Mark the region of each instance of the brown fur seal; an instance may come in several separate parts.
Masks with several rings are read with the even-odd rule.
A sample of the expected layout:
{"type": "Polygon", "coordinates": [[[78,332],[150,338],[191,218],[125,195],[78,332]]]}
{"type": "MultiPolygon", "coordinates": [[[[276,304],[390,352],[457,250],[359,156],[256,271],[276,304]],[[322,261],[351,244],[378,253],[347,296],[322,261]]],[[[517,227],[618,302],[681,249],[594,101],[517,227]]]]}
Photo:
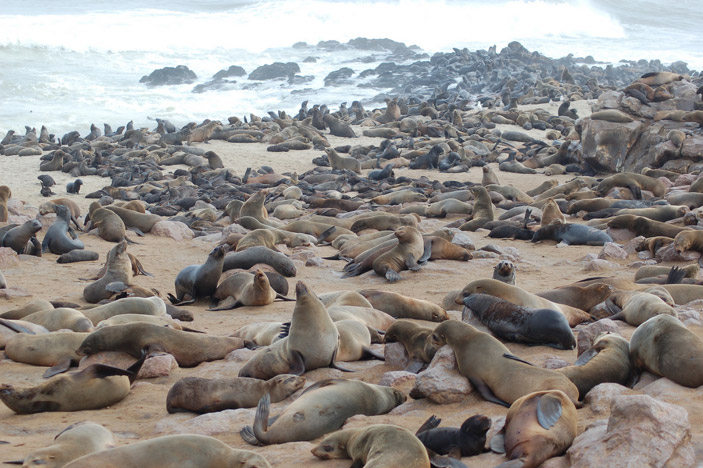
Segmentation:
{"type": "Polygon", "coordinates": [[[193,367],[202,362],[222,359],[231,351],[242,348],[245,343],[241,338],[217,336],[181,331],[147,323],[130,323],[132,324],[119,325],[102,328],[91,333],[84,339],[78,350],[78,354],[91,355],[104,351],[119,351],[128,353],[134,356],[139,356],[142,349],[165,352],[172,355],[181,367],[193,367]]]}
{"type": "Polygon", "coordinates": [[[114,294],[106,288],[110,283],[117,282],[121,282],[125,284],[130,284],[132,280],[132,266],[128,255],[126,251],[127,246],[127,242],[123,240],[115,246],[108,252],[106,266],[107,266],[105,274],[99,279],[84,288],[83,295],[86,301],[90,303],[96,303],[102,300],[109,298],[114,294]]]}
{"type": "Polygon", "coordinates": [[[42,229],[42,225],[40,221],[33,219],[26,222],[7,231],[4,235],[0,235],[0,246],[12,248],[16,253],[20,254],[24,253],[28,243],[31,242],[34,244],[39,245],[37,240],[35,234],[42,229]]]}
{"type": "Polygon", "coordinates": [[[415,271],[421,269],[417,261],[422,261],[424,250],[424,242],[421,234],[416,228],[409,226],[402,226],[395,230],[395,235],[398,240],[398,244],[389,251],[376,258],[373,263],[373,268],[377,275],[384,277],[390,282],[394,282],[401,279],[399,272],[408,269],[415,271]]]}
{"type": "Polygon", "coordinates": [[[181,305],[195,303],[199,298],[211,297],[215,294],[219,280],[223,270],[226,246],[217,246],[210,252],[206,261],[203,265],[190,265],[182,269],[178,274],[175,280],[175,285],[176,297],[169,293],[168,297],[173,305],[181,305]]]}
{"type": "Polygon", "coordinates": [[[624,386],[628,385],[632,371],[632,367],[629,356],[629,343],[619,335],[607,333],[601,333],[593,342],[592,346],[581,354],[574,365],[561,368],[556,371],[566,375],[579,389],[579,399],[582,400],[591,389],[597,385],[607,382],[617,383],[624,386]]]}
{"type": "Polygon", "coordinates": [[[122,220],[127,228],[137,228],[143,233],[150,232],[154,224],[163,220],[164,219],[160,216],[149,213],[150,214],[144,214],[133,210],[111,205],[104,207],[110,210],[117,214],[122,220]]]}
{"type": "Polygon", "coordinates": [[[90,218],[89,225],[86,226],[86,230],[93,228],[97,228],[100,237],[109,242],[120,242],[123,240],[133,243],[126,235],[125,225],[121,218],[114,212],[105,208],[98,207],[94,208],[97,202],[93,202],[90,207],[94,209],[90,213],[90,218]]]}
{"type": "Polygon", "coordinates": [[[330,114],[325,114],[323,118],[324,122],[329,128],[331,134],[338,137],[357,138],[353,130],[350,125],[345,122],[341,120],[336,118],[330,114]]]}
{"type": "Polygon", "coordinates": [[[633,366],[638,370],[645,370],[667,378],[681,385],[692,388],[696,388],[703,385],[703,341],[676,318],[669,315],[657,315],[638,327],[633,334],[630,341],[630,356],[633,366]]]}
{"type": "Polygon", "coordinates": [[[463,321],[468,321],[470,315],[474,316],[482,323],[495,335],[503,340],[533,344],[541,344],[560,349],[573,349],[576,344],[576,340],[566,319],[561,312],[546,308],[538,309],[517,305],[494,296],[483,294],[473,294],[462,299],[465,307],[462,316],[463,321]]]}
{"type": "Polygon", "coordinates": [[[557,204],[554,200],[549,198],[542,208],[542,216],[541,225],[544,226],[551,224],[566,224],[566,219],[564,215],[557,204]]]}
{"type": "Polygon", "coordinates": [[[547,390],[530,393],[517,400],[511,405],[506,418],[504,427],[491,441],[491,449],[499,453],[504,453],[509,459],[522,461],[521,465],[508,465],[526,468],[536,468],[549,459],[564,454],[571,445],[578,432],[578,414],[575,406],[567,395],[559,390],[547,390]]]}
{"type": "Polygon", "coordinates": [[[437,349],[433,344],[431,339],[433,331],[431,328],[426,328],[408,320],[401,319],[394,322],[386,331],[384,338],[384,343],[389,343],[400,342],[404,346],[408,356],[408,363],[405,370],[409,372],[419,372],[425,365],[430,363],[435,354],[437,349]]]}
{"type": "Polygon", "coordinates": [[[413,468],[430,468],[430,462],[427,451],[419,439],[408,430],[395,425],[383,424],[376,424],[366,427],[340,430],[324,438],[312,451],[313,455],[321,459],[342,459],[349,458],[353,460],[352,466],[356,467],[413,468]]]}
{"type": "Polygon", "coordinates": [[[622,320],[633,326],[637,327],[652,317],[662,314],[666,314],[678,318],[678,312],[658,296],[647,292],[622,292],[611,295],[607,302],[607,306],[614,315],[608,318],[615,320],[622,320]]]}
{"type": "Polygon", "coordinates": [[[377,343],[381,341],[380,336],[377,331],[359,320],[348,319],[334,322],[339,334],[339,344],[336,359],[341,362],[348,362],[372,359],[385,360],[384,355],[376,351],[371,348],[372,337],[371,332],[373,332],[377,343]]]}
{"type": "Polygon", "coordinates": [[[265,247],[253,247],[241,252],[237,252],[226,254],[223,265],[223,271],[234,269],[248,269],[257,264],[262,263],[270,266],[283,276],[292,277],[297,274],[296,268],[292,261],[285,255],[279,252],[275,252],[265,247]]]}
{"type": "Polygon", "coordinates": [[[83,341],[88,334],[71,332],[54,332],[34,335],[25,333],[18,333],[7,340],[5,347],[5,356],[14,361],[31,365],[49,367],[43,377],[48,377],[69,369],[71,365],[76,365],[81,358],[77,351],[83,341]]]}
{"type": "Polygon", "coordinates": [[[515,285],[516,279],[516,269],[513,263],[507,260],[501,260],[494,268],[493,272],[492,279],[500,281],[510,285],[515,285]]]}
{"type": "Polygon", "coordinates": [[[402,226],[408,226],[417,227],[420,220],[419,216],[415,214],[411,214],[398,216],[393,214],[385,213],[374,213],[373,215],[369,215],[357,220],[351,225],[350,230],[355,233],[357,233],[365,229],[374,229],[379,231],[390,230],[394,230],[402,226]]]}
{"type": "MultiPolygon", "coordinates": [[[[453,458],[458,458],[478,455],[486,451],[486,435],[491,426],[491,421],[488,417],[478,414],[465,419],[460,428],[448,427],[438,427],[441,422],[435,415],[430,416],[415,433],[418,438],[428,450],[428,454],[433,453],[441,455],[448,455],[453,458]]],[[[435,458],[431,458],[433,465],[440,466],[435,464],[435,458]]]]}
{"type": "Polygon", "coordinates": [[[326,153],[332,169],[339,170],[349,170],[354,172],[361,175],[361,166],[360,161],[352,157],[342,157],[336,152],[334,148],[325,148],[324,150],[326,153]]]}
{"type": "Polygon", "coordinates": [[[650,72],[642,75],[638,81],[651,87],[661,86],[675,81],[679,81],[683,80],[686,76],[680,74],[669,72],[650,72]]]}
{"type": "Polygon", "coordinates": [[[129,466],[150,467],[170,467],[181,466],[204,467],[271,468],[270,464],[260,455],[250,451],[234,449],[217,439],[208,436],[191,434],[164,436],[98,452],[79,458],[68,464],[65,468],[124,468],[129,466]]]}
{"type": "Polygon", "coordinates": [[[283,374],[266,381],[248,378],[216,379],[209,379],[194,377],[182,378],[173,385],[168,393],[166,401],[167,411],[173,413],[180,411],[190,411],[201,414],[229,409],[248,408],[255,407],[264,394],[269,394],[272,402],[279,402],[301,389],[306,381],[305,377],[283,374]]]}
{"type": "Polygon", "coordinates": [[[598,304],[606,300],[613,292],[615,288],[607,284],[598,282],[584,286],[576,285],[570,285],[556,288],[552,290],[542,292],[535,294],[538,296],[553,302],[570,306],[581,310],[588,311],[598,304]]]}
{"type": "Polygon", "coordinates": [[[381,310],[396,318],[402,318],[424,320],[435,322],[441,322],[449,318],[445,310],[438,306],[428,301],[412,298],[388,291],[368,290],[360,290],[359,293],[367,299],[374,308],[381,310]]]}
{"type": "Polygon", "coordinates": [[[438,347],[448,344],[454,351],[460,373],[468,378],[473,387],[477,389],[483,398],[494,403],[508,406],[523,396],[535,391],[546,390],[563,390],[575,404],[578,399],[578,390],[568,378],[552,370],[538,368],[506,356],[511,356],[508,348],[491,335],[479,331],[472,326],[455,320],[447,320],[436,327],[432,336],[433,344],[438,347]]]}
{"type": "Polygon", "coordinates": [[[58,198],[42,203],[39,208],[39,213],[42,215],[55,212],[54,205],[63,205],[69,208],[72,217],[77,219],[81,216],[81,212],[80,208],[76,202],[70,199],[66,198],[58,198]]]}
{"type": "Polygon", "coordinates": [[[4,384],[0,385],[0,398],[10,409],[19,414],[29,414],[48,411],[76,411],[98,409],[113,405],[126,397],[146,356],[145,352],[136,363],[125,370],[101,364],[93,364],[74,374],[57,376],[38,386],[24,389],[16,389],[10,385],[4,384]]]}
{"type": "Polygon", "coordinates": [[[443,238],[435,236],[423,236],[425,244],[425,252],[429,247],[430,253],[429,260],[446,260],[467,261],[473,258],[473,254],[463,247],[453,243],[443,238]]]}
{"type": "Polygon", "coordinates": [[[371,202],[382,205],[395,205],[414,202],[421,202],[426,201],[427,197],[422,193],[409,189],[404,189],[377,196],[371,199],[371,202]]]}
{"type": "MultiPolygon", "coordinates": [[[[647,278],[663,275],[668,275],[672,267],[654,265],[652,266],[644,266],[639,268],[635,274],[634,280],[637,281],[647,278]]],[[[684,278],[696,278],[700,270],[700,267],[697,263],[693,263],[679,268],[680,271],[684,272],[684,278]]]]}
{"type": "Polygon", "coordinates": [[[7,206],[8,201],[11,197],[11,190],[8,186],[2,185],[4,186],[0,186],[0,222],[7,222],[9,214],[7,206]]]}
{"type": "Polygon", "coordinates": [[[57,171],[61,169],[63,165],[64,157],[69,156],[61,150],[56,150],[52,157],[50,161],[44,161],[40,163],[40,171],[57,171]]]}
{"type": "Polygon", "coordinates": [[[500,184],[499,180],[497,176],[490,166],[486,165],[482,169],[483,174],[481,184],[483,186],[492,185],[496,185],[500,184]]]}
{"type": "Polygon", "coordinates": [[[148,298],[131,297],[119,299],[115,301],[95,307],[87,309],[82,309],[81,312],[95,325],[102,321],[118,315],[133,314],[156,316],[166,316],[166,305],[162,299],[156,296],[148,298]]]}
{"type": "Polygon", "coordinates": [[[54,309],[38,311],[24,317],[23,320],[44,326],[48,331],[57,331],[63,329],[71,330],[77,332],[87,332],[92,331],[93,326],[89,319],[81,312],[72,308],[58,308],[54,309]]]}
{"type": "Polygon", "coordinates": [[[69,426],[56,436],[52,445],[35,451],[26,456],[24,460],[17,463],[27,467],[40,466],[46,468],[60,468],[72,461],[85,455],[113,448],[117,444],[111,431],[99,424],[88,421],[83,421],[69,426]]]}
{"type": "Polygon", "coordinates": [[[213,134],[218,128],[222,128],[222,124],[218,121],[210,121],[202,125],[193,129],[188,136],[187,140],[187,144],[190,145],[195,142],[207,142],[213,134]]]}
{"type": "Polygon", "coordinates": [[[490,221],[495,220],[495,214],[493,208],[493,204],[487,190],[482,186],[474,186],[469,189],[474,197],[474,202],[472,211],[471,220],[461,225],[459,229],[466,231],[474,231],[490,221]]]}
{"type": "Polygon", "coordinates": [[[267,380],[279,374],[288,373],[300,375],[307,371],[322,367],[333,366],[339,342],[339,335],[337,329],[320,299],[300,280],[296,286],[296,303],[287,337],[257,351],[239,371],[239,377],[253,377],[267,380]]]}
{"type": "Polygon", "coordinates": [[[700,252],[703,252],[703,231],[693,230],[679,232],[675,237],[673,242],[675,251],[678,253],[682,253],[689,250],[700,252]]]}
{"type": "Polygon", "coordinates": [[[572,328],[580,323],[593,321],[590,315],[582,310],[566,305],[558,304],[528,292],[516,286],[511,285],[492,279],[483,279],[471,282],[463,288],[461,296],[456,299],[457,303],[463,303],[463,299],[473,294],[479,293],[492,295],[516,304],[538,309],[545,308],[559,311],[564,314],[572,328]]]}
{"type": "Polygon", "coordinates": [[[630,189],[637,199],[641,199],[641,190],[646,190],[652,192],[655,197],[663,197],[666,192],[666,186],[659,180],[642,174],[632,173],[618,173],[605,178],[597,186],[595,190],[600,196],[604,196],[612,189],[616,187],[624,187],[630,189]]]}
{"type": "Polygon", "coordinates": [[[386,413],[406,401],[406,397],[400,390],[353,380],[332,379],[319,382],[306,389],[301,396],[282,411],[269,428],[269,411],[270,399],[268,394],[264,395],[258,405],[253,427],[246,426],[240,433],[243,439],[252,445],[277,444],[295,441],[308,441],[339,429],[349,417],[358,414],[370,416],[386,413]]]}
{"type": "Polygon", "coordinates": [[[236,308],[242,306],[263,306],[273,303],[275,299],[292,300],[279,294],[271,287],[268,277],[261,270],[257,270],[254,274],[247,272],[239,272],[232,275],[227,278],[218,285],[213,297],[219,301],[219,305],[208,310],[226,310],[236,308]]]}
{"type": "Polygon", "coordinates": [[[617,109],[608,109],[594,112],[589,116],[593,120],[599,120],[616,123],[628,123],[634,120],[631,116],[617,109]]]}
{"type": "Polygon", "coordinates": [[[636,236],[653,237],[661,236],[666,237],[675,238],[677,234],[683,231],[689,230],[689,228],[675,226],[667,223],[658,222],[644,217],[632,215],[619,215],[612,218],[607,222],[607,226],[611,228],[628,229],[634,232],[636,236]]]}
{"type": "Polygon", "coordinates": [[[63,254],[58,257],[56,261],[61,264],[68,263],[73,263],[87,261],[94,261],[99,259],[99,253],[92,251],[75,249],[67,253],[63,254]]]}

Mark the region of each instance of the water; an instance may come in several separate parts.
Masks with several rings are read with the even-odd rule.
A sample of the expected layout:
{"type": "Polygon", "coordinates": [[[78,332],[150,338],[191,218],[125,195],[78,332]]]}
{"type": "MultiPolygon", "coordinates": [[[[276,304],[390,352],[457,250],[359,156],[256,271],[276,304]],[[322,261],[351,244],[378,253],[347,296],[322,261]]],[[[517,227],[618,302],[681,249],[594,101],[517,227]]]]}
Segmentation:
{"type": "Polygon", "coordinates": [[[572,53],[577,56],[593,55],[599,61],[616,62],[622,59],[659,59],[666,63],[685,60],[691,69],[703,69],[703,44],[699,32],[703,19],[696,1],[672,0],[665,2],[649,0],[554,0],[438,1],[420,0],[359,2],[310,0],[297,1],[151,0],[146,9],[142,0],[73,0],[68,7],[54,0],[3,0],[0,22],[0,135],[10,128],[21,131],[24,125],[45,126],[59,135],[76,128],[85,135],[91,123],[121,125],[132,119],[137,126],[155,126],[147,117],[167,118],[179,125],[208,118],[225,119],[230,115],[263,114],[270,110],[296,111],[302,100],[328,104],[334,109],[341,101],[370,100],[388,90],[356,87],[324,88],[324,76],[346,65],[357,73],[379,65],[386,56],[372,51],[325,52],[313,46],[322,40],[347,41],[356,37],[385,38],[418,46],[429,55],[454,48],[485,49],[496,43],[499,50],[512,40],[519,40],[525,47],[555,58],[572,53]],[[241,76],[230,89],[193,94],[192,86],[209,80],[213,74],[234,64],[250,72],[258,66],[276,61],[298,63],[304,76],[315,76],[312,81],[294,86],[282,81],[255,83],[241,76]],[[138,80],[157,68],[185,64],[199,76],[194,85],[148,88],[138,80]],[[301,40],[311,45],[305,48],[290,47],[301,40]],[[309,55],[317,58],[317,63],[302,63],[309,55]]]}

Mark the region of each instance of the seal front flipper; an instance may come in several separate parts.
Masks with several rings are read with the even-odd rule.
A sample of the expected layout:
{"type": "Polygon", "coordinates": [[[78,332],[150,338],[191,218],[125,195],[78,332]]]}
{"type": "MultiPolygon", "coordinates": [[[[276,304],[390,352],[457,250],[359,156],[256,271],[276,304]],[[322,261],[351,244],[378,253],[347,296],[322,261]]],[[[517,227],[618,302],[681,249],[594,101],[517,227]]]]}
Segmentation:
{"type": "Polygon", "coordinates": [[[446,456],[442,456],[432,452],[428,448],[428,455],[430,459],[430,464],[432,468],[468,468],[465,464],[458,459],[446,456]]]}
{"type": "Polygon", "coordinates": [[[285,301],[296,301],[296,299],[287,297],[278,293],[277,292],[275,299],[279,299],[285,301]]]}
{"type": "Polygon", "coordinates": [[[417,263],[421,265],[425,265],[430,258],[431,257],[432,249],[432,240],[430,239],[424,241],[424,247],[422,256],[418,259],[417,263]]]}
{"type": "Polygon", "coordinates": [[[240,434],[245,441],[254,445],[261,445],[266,442],[266,433],[268,426],[268,421],[270,406],[270,397],[269,393],[265,393],[260,400],[258,404],[252,429],[254,438],[254,443],[251,442],[248,433],[245,434],[245,430],[249,428],[249,426],[243,428],[240,434]]]}
{"type": "Polygon", "coordinates": [[[414,373],[416,374],[420,372],[425,365],[426,364],[422,361],[417,359],[412,359],[414,360],[409,360],[408,363],[405,368],[404,371],[414,373]]]}
{"type": "Polygon", "coordinates": [[[35,335],[35,332],[30,329],[23,326],[11,320],[0,318],[0,325],[3,325],[13,331],[26,334],[35,335]]]}
{"type": "Polygon", "coordinates": [[[44,378],[49,378],[53,376],[67,371],[71,366],[72,361],[69,357],[65,357],[52,367],[48,368],[42,376],[44,378]]]}
{"type": "Polygon", "coordinates": [[[522,359],[517,356],[508,353],[504,353],[503,356],[505,358],[513,360],[532,366],[534,366],[535,365],[531,363],[522,359]]]}
{"type": "Polygon", "coordinates": [[[410,270],[414,271],[418,271],[421,267],[418,263],[414,256],[410,253],[406,257],[405,261],[406,267],[410,270]]]}
{"type": "Polygon", "coordinates": [[[556,424],[562,414],[562,405],[560,399],[547,394],[540,397],[537,406],[537,419],[539,423],[544,429],[548,430],[556,424]]]}
{"type": "Polygon", "coordinates": [[[208,310],[213,311],[230,310],[242,306],[244,304],[237,300],[232,296],[228,296],[228,297],[221,301],[214,307],[209,308],[208,310]]]}
{"type": "Polygon", "coordinates": [[[343,372],[355,372],[354,370],[342,367],[335,363],[336,356],[338,349],[335,349],[331,358],[331,359],[330,363],[328,367],[339,370],[343,372]]]}
{"type": "Polygon", "coordinates": [[[486,400],[509,408],[510,406],[509,404],[495,396],[490,388],[481,380],[474,378],[469,378],[470,383],[476,388],[481,396],[486,400]]]}
{"type": "Polygon", "coordinates": [[[305,373],[305,365],[304,358],[301,352],[297,351],[291,351],[291,354],[289,362],[289,369],[288,373],[295,375],[301,375],[305,373]]]}
{"type": "Polygon", "coordinates": [[[581,354],[576,361],[575,360],[574,366],[583,366],[596,356],[598,355],[599,351],[599,350],[592,348],[590,348],[581,354]]]}
{"type": "Polygon", "coordinates": [[[386,279],[390,282],[395,282],[400,280],[401,278],[400,274],[394,270],[390,269],[388,269],[385,274],[386,279]]]}
{"type": "Polygon", "coordinates": [[[384,354],[382,354],[368,347],[364,346],[363,348],[362,346],[362,354],[360,360],[364,360],[377,359],[385,362],[385,358],[384,354]]]}

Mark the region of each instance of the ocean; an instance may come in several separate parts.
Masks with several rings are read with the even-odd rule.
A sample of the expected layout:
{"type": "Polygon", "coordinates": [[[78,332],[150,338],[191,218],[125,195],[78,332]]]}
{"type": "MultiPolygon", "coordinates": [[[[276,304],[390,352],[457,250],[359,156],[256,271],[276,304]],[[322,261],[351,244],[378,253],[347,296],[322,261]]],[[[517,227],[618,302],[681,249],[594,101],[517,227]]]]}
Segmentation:
{"type": "Polygon", "coordinates": [[[513,40],[553,58],[590,55],[601,62],[616,63],[621,60],[658,59],[666,64],[684,60],[692,70],[703,70],[703,39],[699,32],[703,19],[699,3],[686,0],[539,0],[451,1],[410,0],[357,2],[340,0],[265,1],[221,0],[108,0],[73,0],[64,3],[53,0],[2,0],[0,16],[0,138],[9,128],[23,134],[25,125],[39,128],[42,124],[59,136],[73,129],[87,135],[90,125],[108,123],[114,128],[132,119],[135,125],[154,128],[153,118],[169,119],[178,127],[188,122],[248,115],[280,110],[295,113],[304,99],[336,109],[341,102],[360,100],[372,108],[389,89],[364,87],[359,74],[386,61],[387,54],[366,50],[329,50],[316,47],[319,41],[337,40],[343,43],[358,37],[387,38],[420,48],[428,56],[455,48],[486,49],[495,44],[499,50],[513,40]],[[259,66],[277,61],[298,63],[305,81],[292,84],[283,80],[256,82],[240,77],[225,89],[193,94],[194,85],[209,81],[214,73],[237,64],[249,73],[259,66]],[[148,88],[138,80],[159,67],[187,65],[198,77],[194,84],[148,88]],[[325,87],[324,79],[330,72],[346,66],[355,71],[350,86],[325,87]],[[316,62],[303,62],[308,57],[316,57],[316,62]]]}

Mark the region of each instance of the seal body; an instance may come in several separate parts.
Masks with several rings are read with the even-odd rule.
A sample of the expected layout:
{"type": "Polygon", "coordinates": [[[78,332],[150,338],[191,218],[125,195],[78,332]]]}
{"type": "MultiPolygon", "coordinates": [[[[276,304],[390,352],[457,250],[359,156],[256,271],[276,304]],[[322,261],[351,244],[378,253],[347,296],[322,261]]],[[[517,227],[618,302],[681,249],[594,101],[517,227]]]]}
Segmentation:
{"type": "Polygon", "coordinates": [[[612,238],[605,232],[586,225],[569,223],[571,224],[551,224],[540,228],[533,234],[532,242],[537,242],[543,240],[554,240],[559,243],[562,242],[568,245],[588,245],[601,246],[608,242],[612,242],[612,238]]]}
{"type": "Polygon", "coordinates": [[[70,227],[71,217],[69,209],[63,205],[55,205],[54,209],[57,215],[56,220],[48,230],[42,242],[42,251],[47,251],[59,255],[69,252],[75,249],[83,249],[84,245],[82,241],[73,238],[68,235],[71,233],[75,234],[70,227]]]}
{"type": "Polygon", "coordinates": [[[491,426],[491,419],[481,415],[476,415],[469,418],[463,422],[460,428],[442,427],[433,428],[423,431],[420,429],[416,435],[423,445],[434,452],[441,455],[445,455],[449,454],[457,458],[473,456],[484,452],[484,448],[486,441],[486,434],[491,426]]]}
{"type": "Polygon", "coordinates": [[[0,246],[12,248],[16,252],[19,254],[23,252],[28,243],[42,227],[41,222],[35,219],[26,222],[21,225],[11,229],[2,236],[1,235],[0,246]]]}
{"type": "Polygon", "coordinates": [[[387,291],[369,290],[362,290],[358,292],[370,302],[372,307],[383,311],[396,318],[405,318],[441,322],[449,318],[445,310],[438,306],[428,301],[410,298],[399,294],[387,291]]]}
{"type": "Polygon", "coordinates": [[[225,246],[218,246],[210,252],[206,261],[203,265],[190,265],[181,270],[178,274],[175,280],[176,297],[169,296],[169,298],[174,305],[186,303],[194,303],[198,298],[210,297],[214,295],[216,290],[219,279],[222,274],[225,254],[225,246]],[[188,296],[188,300],[184,301],[185,296],[188,296]]]}
{"type": "Polygon", "coordinates": [[[373,269],[379,276],[384,277],[391,282],[395,282],[401,278],[399,272],[408,269],[416,270],[420,268],[417,261],[422,257],[424,250],[424,242],[422,236],[418,230],[409,226],[402,226],[395,230],[395,235],[398,239],[398,244],[390,250],[376,258],[373,263],[373,269]]]}
{"type": "Polygon", "coordinates": [[[116,442],[113,433],[99,424],[87,421],[83,421],[69,426],[56,436],[52,445],[35,451],[26,456],[23,463],[25,467],[40,466],[47,468],[61,468],[73,460],[88,454],[109,449],[115,446],[116,442]]]}
{"type": "Polygon", "coordinates": [[[83,295],[86,300],[90,303],[96,303],[104,299],[109,299],[114,293],[107,290],[108,284],[115,282],[121,282],[125,284],[130,284],[132,280],[132,265],[128,254],[126,250],[127,246],[127,242],[123,240],[111,249],[108,253],[107,257],[105,274],[99,279],[84,288],[83,295]]]}

